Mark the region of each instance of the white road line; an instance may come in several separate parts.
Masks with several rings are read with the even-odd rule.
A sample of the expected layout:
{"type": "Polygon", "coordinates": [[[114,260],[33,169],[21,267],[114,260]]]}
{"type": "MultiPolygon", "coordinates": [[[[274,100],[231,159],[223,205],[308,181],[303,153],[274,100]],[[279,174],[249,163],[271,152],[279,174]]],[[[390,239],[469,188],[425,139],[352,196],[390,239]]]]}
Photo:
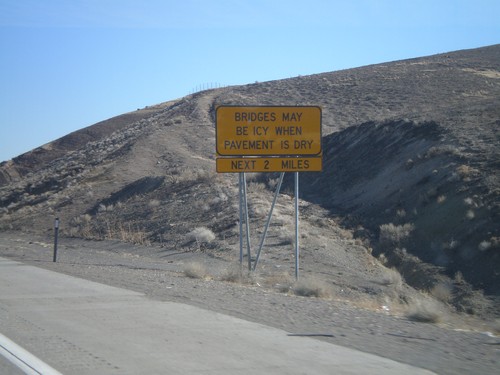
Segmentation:
{"type": "Polygon", "coordinates": [[[4,356],[8,360],[22,370],[25,374],[32,375],[62,375],[62,374],[45,363],[12,341],[4,335],[0,334],[0,355],[4,356]]]}

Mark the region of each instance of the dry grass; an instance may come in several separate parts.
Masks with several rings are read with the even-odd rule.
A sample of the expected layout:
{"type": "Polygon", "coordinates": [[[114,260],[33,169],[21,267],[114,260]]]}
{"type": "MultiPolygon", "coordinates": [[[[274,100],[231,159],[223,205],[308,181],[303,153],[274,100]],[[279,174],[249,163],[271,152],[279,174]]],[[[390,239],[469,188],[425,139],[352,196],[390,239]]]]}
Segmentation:
{"type": "Polygon", "coordinates": [[[188,182],[207,183],[214,182],[217,176],[214,172],[210,170],[196,169],[183,168],[183,169],[178,168],[171,171],[172,175],[173,182],[176,183],[188,182]]]}
{"type": "Polygon", "coordinates": [[[117,221],[106,218],[92,217],[91,215],[85,214],[71,219],[68,234],[74,237],[80,237],[88,239],[94,239],[117,240],[138,245],[142,245],[147,246],[151,245],[148,233],[145,229],[134,223],[117,221]]]}
{"type": "Polygon", "coordinates": [[[254,275],[244,268],[236,265],[228,268],[220,277],[221,281],[243,284],[254,284],[254,275]]]}
{"type": "Polygon", "coordinates": [[[399,244],[405,239],[409,237],[414,228],[414,224],[408,223],[401,225],[395,225],[390,223],[388,224],[384,224],[380,225],[380,236],[379,238],[381,243],[399,244]]]}
{"type": "Polygon", "coordinates": [[[391,286],[397,289],[401,288],[403,284],[403,280],[401,275],[396,269],[392,268],[389,268],[385,273],[381,281],[381,284],[387,286],[391,286]]]}
{"type": "Polygon", "coordinates": [[[295,245],[295,239],[296,241],[295,234],[295,229],[291,229],[284,227],[281,231],[279,237],[282,244],[287,245],[295,245]]]}
{"type": "Polygon", "coordinates": [[[266,276],[264,280],[265,285],[277,289],[279,292],[284,293],[289,292],[295,280],[290,276],[288,272],[279,272],[266,276]]]}
{"type": "Polygon", "coordinates": [[[199,246],[206,243],[211,243],[215,238],[215,234],[209,229],[205,227],[198,227],[193,230],[187,234],[187,238],[190,240],[195,240],[199,246]]]}
{"type": "Polygon", "coordinates": [[[330,287],[322,280],[314,279],[300,279],[294,284],[292,289],[295,295],[307,297],[328,298],[332,297],[332,292],[330,287]]]}
{"type": "Polygon", "coordinates": [[[263,219],[267,217],[269,213],[269,208],[266,201],[266,203],[255,203],[250,206],[250,213],[252,217],[263,219]]]}
{"type": "Polygon", "coordinates": [[[262,194],[266,192],[267,192],[266,185],[263,183],[253,182],[250,182],[249,181],[247,190],[249,193],[262,194]]]}
{"type": "Polygon", "coordinates": [[[439,195],[437,198],[437,203],[440,204],[445,202],[446,198],[446,196],[444,195],[439,195]]]}
{"type": "Polygon", "coordinates": [[[437,323],[443,320],[443,312],[436,303],[429,300],[421,300],[414,303],[408,310],[406,315],[409,320],[418,322],[427,323],[437,323]]]}
{"type": "Polygon", "coordinates": [[[150,242],[147,237],[147,233],[145,231],[138,228],[134,228],[132,224],[125,225],[122,223],[117,224],[117,231],[110,230],[108,234],[110,239],[119,239],[122,241],[142,245],[150,245],[150,242]]]}
{"type": "Polygon", "coordinates": [[[183,270],[184,275],[190,278],[197,279],[205,279],[208,277],[208,273],[206,268],[204,264],[202,263],[193,261],[185,264],[183,270]]]}
{"type": "Polygon", "coordinates": [[[382,265],[386,265],[388,262],[387,255],[386,257],[385,253],[381,253],[380,255],[379,253],[378,260],[382,265]]]}
{"type": "Polygon", "coordinates": [[[479,174],[478,170],[468,165],[461,165],[456,168],[456,172],[460,177],[462,180],[466,181],[470,180],[470,178],[479,174]]]}
{"type": "Polygon", "coordinates": [[[161,204],[160,200],[156,199],[152,199],[149,201],[149,205],[151,208],[155,208],[160,206],[161,204]]]}
{"type": "Polygon", "coordinates": [[[450,283],[439,283],[434,286],[430,292],[430,294],[438,300],[445,303],[449,303],[452,300],[453,296],[453,285],[450,283]]]}
{"type": "Polygon", "coordinates": [[[491,248],[492,245],[491,242],[487,241],[483,241],[479,243],[478,248],[481,251],[486,251],[491,248]]]}

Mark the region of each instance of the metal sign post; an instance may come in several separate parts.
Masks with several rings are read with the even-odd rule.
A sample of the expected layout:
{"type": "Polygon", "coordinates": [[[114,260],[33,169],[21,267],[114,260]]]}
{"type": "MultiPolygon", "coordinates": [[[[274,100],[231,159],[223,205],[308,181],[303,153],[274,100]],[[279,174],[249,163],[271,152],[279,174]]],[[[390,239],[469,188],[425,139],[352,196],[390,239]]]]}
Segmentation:
{"type": "Polygon", "coordinates": [[[299,172],[322,172],[321,115],[321,108],[316,106],[219,106],[216,110],[216,168],[218,173],[239,173],[239,200],[240,268],[243,268],[243,220],[245,220],[246,239],[249,271],[252,270],[249,217],[247,195],[246,172],[281,172],[280,179],[257,252],[253,269],[256,269],[269,226],[272,214],[285,172],[295,172],[295,278],[299,276],[299,172]]]}
{"type": "Polygon", "coordinates": [[[243,184],[243,199],[245,214],[245,222],[246,236],[247,246],[248,266],[248,270],[251,271],[251,250],[250,237],[249,216],[248,210],[247,191],[246,175],[244,172],[243,174],[242,180],[243,184]]]}
{"type": "Polygon", "coordinates": [[[253,268],[254,272],[257,266],[262,248],[267,235],[267,233],[270,223],[272,215],[281,187],[283,180],[285,171],[284,173],[283,171],[280,175],[279,181],[276,189],[271,207],[269,212],[264,231],[262,235],[258,250],[257,252],[255,262],[253,268]]]}
{"type": "Polygon", "coordinates": [[[243,260],[243,221],[245,222],[246,244],[247,248],[248,264],[248,270],[251,271],[251,261],[252,263],[251,254],[250,229],[249,224],[248,204],[247,197],[247,192],[246,173],[240,173],[239,176],[239,223],[240,257],[239,255],[240,263],[240,270],[242,270],[243,260]]]}
{"type": "Polygon", "coordinates": [[[59,219],[57,216],[54,221],[54,245],[53,258],[53,262],[57,262],[57,255],[58,239],[59,223],[59,219]]]}
{"type": "Polygon", "coordinates": [[[240,252],[239,256],[240,264],[240,269],[242,269],[243,257],[243,189],[243,173],[239,173],[238,178],[239,176],[239,238],[240,252]]]}
{"type": "Polygon", "coordinates": [[[299,173],[295,171],[295,194],[294,192],[295,198],[295,277],[297,281],[299,277],[299,173]]]}

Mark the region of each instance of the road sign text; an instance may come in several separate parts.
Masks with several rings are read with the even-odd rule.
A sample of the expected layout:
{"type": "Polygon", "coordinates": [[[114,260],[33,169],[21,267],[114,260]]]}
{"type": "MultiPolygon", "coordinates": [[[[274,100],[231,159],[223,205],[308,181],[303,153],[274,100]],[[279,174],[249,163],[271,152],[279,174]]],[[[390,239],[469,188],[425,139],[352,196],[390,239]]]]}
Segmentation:
{"type": "Polygon", "coordinates": [[[312,106],[276,107],[244,107],[222,106],[216,109],[216,148],[218,156],[314,156],[321,154],[321,108],[312,106]]]}

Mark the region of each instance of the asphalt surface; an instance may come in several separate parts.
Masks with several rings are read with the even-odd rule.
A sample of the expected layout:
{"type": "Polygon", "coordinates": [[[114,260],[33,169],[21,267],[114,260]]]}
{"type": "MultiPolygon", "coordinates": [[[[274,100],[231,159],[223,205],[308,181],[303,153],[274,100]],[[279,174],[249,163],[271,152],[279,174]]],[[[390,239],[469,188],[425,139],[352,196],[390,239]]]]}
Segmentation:
{"type": "Polygon", "coordinates": [[[17,375],[23,375],[25,372],[11,362],[6,358],[1,355],[0,356],[0,374],[17,375]]]}
{"type": "MultiPolygon", "coordinates": [[[[285,331],[184,304],[151,300],[142,294],[85,280],[0,258],[0,332],[6,340],[0,342],[0,349],[11,352],[9,341],[24,349],[28,366],[38,373],[45,373],[49,370],[37,370],[37,366],[45,366],[56,373],[69,374],[264,374],[431,374],[431,372],[377,356],[346,348],[308,337],[290,335],[285,331]],[[40,362],[30,362],[29,356],[37,358],[40,362]]],[[[20,372],[2,358],[0,368],[15,374],[20,372]]],[[[22,352],[17,358],[24,360],[22,352]]]]}

